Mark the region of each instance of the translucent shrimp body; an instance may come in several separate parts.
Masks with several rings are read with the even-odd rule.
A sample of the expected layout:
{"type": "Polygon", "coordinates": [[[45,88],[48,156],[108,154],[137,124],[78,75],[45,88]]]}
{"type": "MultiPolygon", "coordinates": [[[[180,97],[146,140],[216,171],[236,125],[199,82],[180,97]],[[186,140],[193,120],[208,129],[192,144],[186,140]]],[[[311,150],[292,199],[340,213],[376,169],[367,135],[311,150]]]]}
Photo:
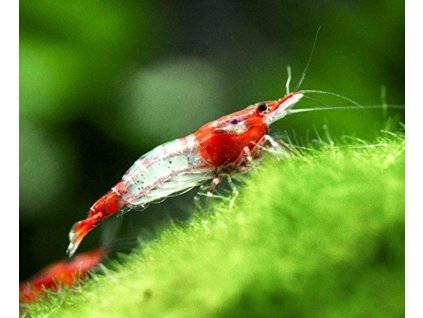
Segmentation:
{"type": "Polygon", "coordinates": [[[138,159],[122,178],[126,185],[126,192],[122,195],[122,199],[129,205],[142,206],[154,201],[164,198],[172,194],[180,192],[193,187],[213,177],[214,168],[205,161],[199,154],[198,146],[193,135],[191,135],[171,141],[157,147],[138,159]]]}

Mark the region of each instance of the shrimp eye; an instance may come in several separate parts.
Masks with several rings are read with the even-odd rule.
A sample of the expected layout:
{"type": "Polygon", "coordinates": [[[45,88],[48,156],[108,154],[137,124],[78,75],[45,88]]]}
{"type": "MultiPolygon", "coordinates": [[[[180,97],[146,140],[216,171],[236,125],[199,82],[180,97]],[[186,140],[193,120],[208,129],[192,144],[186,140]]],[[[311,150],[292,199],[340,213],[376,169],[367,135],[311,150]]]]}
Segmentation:
{"type": "Polygon", "coordinates": [[[233,119],[231,122],[231,124],[235,125],[239,123],[240,121],[237,119],[233,119]]]}
{"type": "Polygon", "coordinates": [[[257,107],[257,110],[262,113],[267,111],[268,109],[268,105],[267,107],[266,103],[262,102],[264,103],[260,103],[257,107]]]}

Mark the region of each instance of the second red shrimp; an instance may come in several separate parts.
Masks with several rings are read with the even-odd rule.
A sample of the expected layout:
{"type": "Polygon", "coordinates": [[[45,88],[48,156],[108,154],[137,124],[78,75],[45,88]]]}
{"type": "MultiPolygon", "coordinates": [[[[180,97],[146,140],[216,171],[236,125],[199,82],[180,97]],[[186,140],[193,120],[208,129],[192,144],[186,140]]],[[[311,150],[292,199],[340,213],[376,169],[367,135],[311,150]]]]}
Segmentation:
{"type": "Polygon", "coordinates": [[[105,253],[105,248],[98,248],[100,249],[93,250],[76,255],[72,260],[62,260],[49,265],[25,282],[21,282],[19,286],[20,298],[20,302],[30,302],[37,301],[40,295],[44,293],[48,290],[56,291],[60,286],[72,286],[77,282],[87,276],[88,272],[96,266],[103,260],[105,253]]]}

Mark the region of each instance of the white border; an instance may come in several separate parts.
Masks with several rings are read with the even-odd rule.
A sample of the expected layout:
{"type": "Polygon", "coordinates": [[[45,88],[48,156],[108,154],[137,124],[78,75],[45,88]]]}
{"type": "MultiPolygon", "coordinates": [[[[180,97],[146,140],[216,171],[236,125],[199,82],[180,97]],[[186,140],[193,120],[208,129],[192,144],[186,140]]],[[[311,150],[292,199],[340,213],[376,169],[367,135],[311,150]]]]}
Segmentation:
{"type": "Polygon", "coordinates": [[[0,184],[1,202],[1,228],[0,233],[1,267],[0,274],[1,286],[3,290],[1,311],[3,317],[17,317],[19,310],[19,293],[18,289],[19,277],[19,179],[19,106],[18,102],[19,90],[19,27],[18,23],[19,11],[19,1],[2,1],[0,5],[0,39],[1,43],[0,72],[0,98],[1,102],[0,106],[1,166],[1,180],[0,184]]]}
{"type": "Polygon", "coordinates": [[[423,229],[423,208],[422,204],[423,196],[423,187],[422,183],[423,177],[422,171],[423,159],[423,148],[422,113],[423,105],[421,93],[422,93],[422,82],[421,78],[423,73],[422,64],[423,52],[423,48],[421,39],[423,27],[421,15],[423,11],[423,3],[419,0],[408,0],[406,4],[406,114],[406,317],[423,317],[423,312],[422,308],[423,302],[423,245],[422,237],[423,229]]]}

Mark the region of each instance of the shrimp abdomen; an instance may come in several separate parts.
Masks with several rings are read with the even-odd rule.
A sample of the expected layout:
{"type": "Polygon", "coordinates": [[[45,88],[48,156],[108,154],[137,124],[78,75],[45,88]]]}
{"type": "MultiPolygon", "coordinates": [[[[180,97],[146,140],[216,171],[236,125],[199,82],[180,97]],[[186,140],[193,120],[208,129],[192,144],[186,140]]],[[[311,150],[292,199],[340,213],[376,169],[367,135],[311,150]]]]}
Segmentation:
{"type": "Polygon", "coordinates": [[[147,204],[150,202],[162,199],[170,195],[189,189],[206,181],[213,177],[215,169],[205,161],[199,152],[197,143],[192,135],[191,135],[166,143],[155,148],[137,160],[134,164],[122,178],[126,185],[127,190],[123,197],[124,201],[129,205],[135,206],[147,204]]]}

